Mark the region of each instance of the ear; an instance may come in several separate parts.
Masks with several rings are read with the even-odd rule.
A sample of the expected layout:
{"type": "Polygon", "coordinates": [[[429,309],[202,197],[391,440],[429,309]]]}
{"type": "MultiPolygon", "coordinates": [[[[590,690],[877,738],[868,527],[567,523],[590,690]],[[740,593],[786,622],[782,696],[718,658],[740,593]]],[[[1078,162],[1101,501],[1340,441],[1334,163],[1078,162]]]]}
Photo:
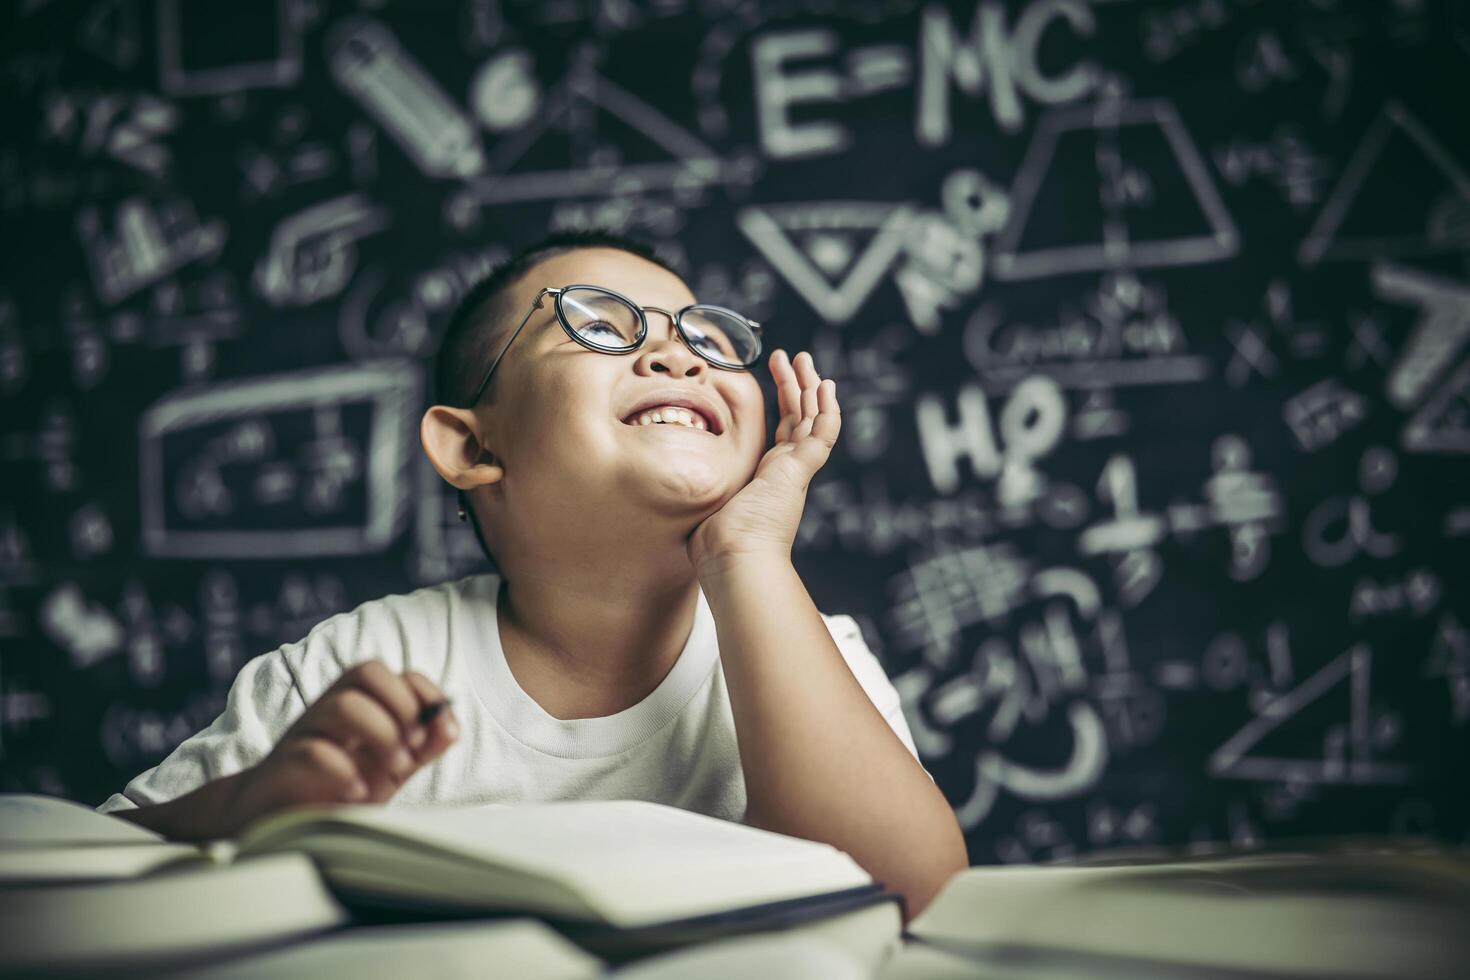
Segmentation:
{"type": "Polygon", "coordinates": [[[435,404],[427,410],[421,420],[420,435],[423,448],[433,466],[448,483],[460,490],[469,490],[499,481],[504,475],[504,468],[495,464],[493,453],[482,444],[478,420],[471,410],[435,404]]]}

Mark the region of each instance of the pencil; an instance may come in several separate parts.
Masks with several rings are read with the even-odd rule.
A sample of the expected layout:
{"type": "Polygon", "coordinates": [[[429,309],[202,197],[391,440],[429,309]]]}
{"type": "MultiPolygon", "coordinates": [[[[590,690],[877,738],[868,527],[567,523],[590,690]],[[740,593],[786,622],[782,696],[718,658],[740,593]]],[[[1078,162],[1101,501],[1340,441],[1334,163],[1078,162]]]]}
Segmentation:
{"type": "Polygon", "coordinates": [[[444,708],[450,705],[450,699],[447,698],[437,703],[425,706],[419,713],[418,720],[420,724],[427,724],[433,720],[444,708]]]}

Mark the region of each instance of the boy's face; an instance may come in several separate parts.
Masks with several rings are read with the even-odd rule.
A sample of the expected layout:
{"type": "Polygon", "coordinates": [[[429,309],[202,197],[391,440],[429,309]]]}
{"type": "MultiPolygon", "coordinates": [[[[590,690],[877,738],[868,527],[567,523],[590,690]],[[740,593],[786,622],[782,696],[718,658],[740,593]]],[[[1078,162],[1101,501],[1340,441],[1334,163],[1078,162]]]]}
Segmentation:
{"type": "MultiPolygon", "coordinates": [[[[765,407],[761,388],[752,372],[717,368],[690,349],[667,316],[647,310],[648,332],[642,347],[628,354],[610,355],[588,349],[569,337],[558,321],[550,295],[535,310],[497,368],[487,395],[475,410],[488,449],[506,471],[499,488],[515,517],[569,524],[586,522],[670,520],[691,529],[748,483],[766,447],[765,407]],[[648,394],[666,389],[682,392],[711,406],[719,419],[720,435],[676,425],[633,426],[622,421],[648,394]]],[[[676,311],[698,301],[680,277],[635,255],[610,248],[583,248],[541,261],[514,285],[513,324],[523,315],[540,289],[577,283],[602,286],[626,295],[637,304],[676,311]]]]}

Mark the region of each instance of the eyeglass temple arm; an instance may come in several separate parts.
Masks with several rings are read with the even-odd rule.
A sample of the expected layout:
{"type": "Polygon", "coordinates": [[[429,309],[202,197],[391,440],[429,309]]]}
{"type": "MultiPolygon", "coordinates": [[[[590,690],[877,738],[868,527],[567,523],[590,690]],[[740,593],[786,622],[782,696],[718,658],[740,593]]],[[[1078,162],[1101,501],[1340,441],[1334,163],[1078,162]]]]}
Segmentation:
{"type": "Polygon", "coordinates": [[[501,349],[487,371],[470,402],[470,408],[477,404],[491,377],[496,367],[505,354],[511,344],[534,312],[541,307],[542,300],[547,294],[560,292],[558,288],[544,287],[537,295],[533,303],[501,349]]]}

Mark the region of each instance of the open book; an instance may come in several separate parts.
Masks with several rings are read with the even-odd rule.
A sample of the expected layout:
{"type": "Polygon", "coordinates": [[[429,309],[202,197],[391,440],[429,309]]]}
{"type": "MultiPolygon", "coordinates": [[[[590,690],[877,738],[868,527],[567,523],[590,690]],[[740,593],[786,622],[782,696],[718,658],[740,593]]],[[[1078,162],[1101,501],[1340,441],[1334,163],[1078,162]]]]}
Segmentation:
{"type": "MultiPolygon", "coordinates": [[[[953,953],[1017,976],[1072,974],[1117,978],[1164,974],[1317,977],[1445,977],[1462,974],[1470,952],[1470,852],[1381,840],[1344,847],[1324,841],[1287,850],[1205,858],[1178,857],[1117,864],[1089,860],[1066,864],[970,868],[953,877],[908,928],[908,935],[953,953]]],[[[890,964],[884,979],[947,975],[930,962],[936,954],[921,949],[890,964]]]]}
{"type": "Polygon", "coordinates": [[[334,891],[361,913],[373,908],[438,917],[448,914],[532,913],[551,921],[585,945],[607,954],[650,951],[735,933],[797,924],[877,902],[898,900],[845,853],[829,845],[775,833],[660,804],[630,800],[470,806],[423,805],[417,806],[348,805],[296,808],[258,820],[233,841],[234,859],[286,851],[310,854],[334,891]]]}
{"type": "MultiPolygon", "coordinates": [[[[161,920],[170,908],[232,907],[227,897],[265,900],[269,889],[240,875],[246,869],[279,876],[278,886],[292,885],[298,904],[294,913],[318,931],[346,921],[344,905],[353,924],[495,915],[534,915],[596,954],[616,960],[709,939],[808,923],[879,903],[891,906],[891,933],[898,935],[898,894],[886,890],[843,852],[825,844],[782,835],[660,804],[637,801],[585,801],[516,805],[454,806],[348,805],[294,808],[258,819],[234,839],[201,846],[170,844],[126,822],[63,800],[29,797],[86,826],[59,841],[36,820],[28,841],[0,839],[0,868],[28,860],[30,888],[20,890],[0,872],[0,906],[44,894],[55,914],[65,918],[69,900],[86,915],[75,922],[83,930],[117,894],[132,890],[130,917],[142,923],[151,888],[160,902],[150,911],[161,920]],[[99,874],[121,880],[83,886],[74,882],[89,850],[125,847],[183,849],[166,860],[138,861],[146,870],[132,876],[99,874]],[[34,886],[48,861],[70,886],[34,886]],[[298,879],[304,865],[326,888],[304,888],[298,879]],[[130,845],[114,839],[123,828],[135,839],[130,845]],[[99,904],[76,904],[90,892],[99,904]]],[[[266,915],[255,932],[267,936],[277,921],[266,915]]],[[[16,797],[0,797],[0,812],[16,797]]]]}

